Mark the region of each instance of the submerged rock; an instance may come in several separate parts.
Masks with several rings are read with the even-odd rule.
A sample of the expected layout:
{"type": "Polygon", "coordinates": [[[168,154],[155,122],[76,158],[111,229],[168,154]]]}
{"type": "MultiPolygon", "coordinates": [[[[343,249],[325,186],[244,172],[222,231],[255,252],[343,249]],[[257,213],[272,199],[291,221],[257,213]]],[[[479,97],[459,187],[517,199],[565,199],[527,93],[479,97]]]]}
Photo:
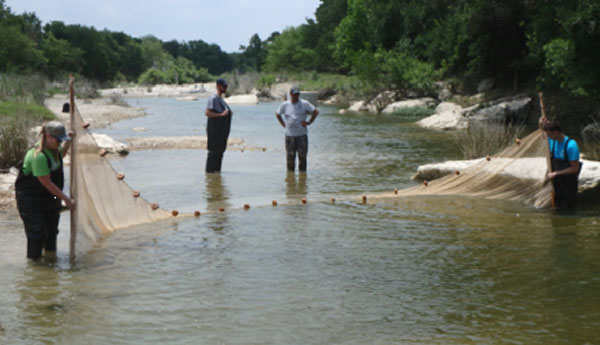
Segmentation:
{"type": "Polygon", "coordinates": [[[123,143],[117,141],[107,135],[103,134],[93,133],[92,135],[98,147],[105,150],[109,153],[117,153],[121,155],[126,155],[129,153],[129,149],[127,145],[123,143]]]}

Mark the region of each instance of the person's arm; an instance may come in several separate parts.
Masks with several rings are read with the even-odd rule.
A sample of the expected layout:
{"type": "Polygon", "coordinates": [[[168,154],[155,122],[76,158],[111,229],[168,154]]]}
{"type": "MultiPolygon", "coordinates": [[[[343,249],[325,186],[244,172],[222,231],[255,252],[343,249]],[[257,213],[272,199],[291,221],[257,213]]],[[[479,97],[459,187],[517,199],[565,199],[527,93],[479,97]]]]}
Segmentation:
{"type": "MultiPolygon", "coordinates": [[[[61,152],[63,157],[67,156],[68,153],[71,146],[71,140],[70,140],[63,142],[61,152]]],[[[73,138],[75,137],[75,133],[71,131],[68,133],[69,137],[73,138]]]]}
{"type": "Polygon", "coordinates": [[[67,206],[71,211],[75,209],[75,200],[70,198],[59,189],[52,181],[49,174],[48,175],[40,176],[37,177],[40,183],[52,194],[65,202],[67,206]]]}
{"type": "Polygon", "coordinates": [[[580,163],[577,159],[577,161],[570,161],[570,167],[567,168],[562,170],[551,172],[548,173],[548,178],[551,179],[555,178],[556,176],[560,176],[572,174],[577,174],[579,171],[580,167],[580,163]]]}
{"type": "Polygon", "coordinates": [[[311,116],[311,117],[309,121],[303,121],[302,125],[305,127],[312,124],[318,116],[319,112],[317,108],[316,108],[312,111],[311,116]]]}
{"type": "Polygon", "coordinates": [[[211,109],[207,108],[205,112],[205,115],[210,118],[214,118],[223,117],[227,116],[229,114],[229,110],[227,109],[226,109],[222,112],[216,112],[211,109]]]}
{"type": "Polygon", "coordinates": [[[280,114],[278,113],[276,113],[276,117],[279,122],[283,128],[287,127],[285,125],[285,123],[282,118],[280,114]]]}

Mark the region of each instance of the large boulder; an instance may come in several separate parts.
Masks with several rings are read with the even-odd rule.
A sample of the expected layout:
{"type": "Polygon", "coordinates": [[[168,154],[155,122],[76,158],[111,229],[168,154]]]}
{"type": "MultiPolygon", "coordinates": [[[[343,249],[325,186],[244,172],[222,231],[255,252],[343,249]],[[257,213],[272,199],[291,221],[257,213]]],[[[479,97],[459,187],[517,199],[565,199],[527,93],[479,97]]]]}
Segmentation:
{"type": "Polygon", "coordinates": [[[382,113],[393,113],[400,110],[400,109],[418,107],[430,107],[436,104],[436,101],[432,98],[426,97],[428,98],[413,99],[396,102],[389,104],[383,109],[382,113]]]}
{"type": "Polygon", "coordinates": [[[532,103],[532,99],[529,97],[523,97],[514,99],[501,101],[484,108],[479,108],[470,113],[464,112],[468,117],[473,120],[500,123],[524,123],[527,119],[532,103]]]}
{"type": "Polygon", "coordinates": [[[463,109],[458,105],[448,102],[442,102],[436,108],[436,113],[417,122],[418,125],[422,127],[431,129],[448,130],[463,129],[467,128],[468,124],[467,118],[463,116],[463,109]]]}

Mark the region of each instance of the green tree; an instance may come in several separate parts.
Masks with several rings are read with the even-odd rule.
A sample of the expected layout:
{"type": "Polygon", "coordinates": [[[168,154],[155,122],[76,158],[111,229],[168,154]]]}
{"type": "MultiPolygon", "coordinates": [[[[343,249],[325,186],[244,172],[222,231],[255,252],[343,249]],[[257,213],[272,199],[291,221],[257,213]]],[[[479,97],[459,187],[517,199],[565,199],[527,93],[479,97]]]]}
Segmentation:
{"type": "Polygon", "coordinates": [[[277,36],[267,48],[268,52],[265,64],[265,70],[273,72],[282,71],[301,71],[312,70],[315,68],[316,54],[314,50],[308,48],[304,48],[301,43],[304,39],[302,27],[295,28],[291,27],[282,32],[281,35],[277,36]]]}

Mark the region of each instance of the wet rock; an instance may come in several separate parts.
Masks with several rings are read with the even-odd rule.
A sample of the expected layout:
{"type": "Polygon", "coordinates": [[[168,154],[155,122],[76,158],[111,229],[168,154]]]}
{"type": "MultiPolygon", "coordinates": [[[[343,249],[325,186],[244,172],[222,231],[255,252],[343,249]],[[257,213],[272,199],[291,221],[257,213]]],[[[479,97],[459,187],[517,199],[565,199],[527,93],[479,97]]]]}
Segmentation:
{"type": "Polygon", "coordinates": [[[93,133],[92,135],[98,147],[105,150],[109,153],[117,153],[121,155],[125,155],[129,153],[129,149],[127,145],[123,143],[117,141],[107,135],[103,134],[93,133]]]}

